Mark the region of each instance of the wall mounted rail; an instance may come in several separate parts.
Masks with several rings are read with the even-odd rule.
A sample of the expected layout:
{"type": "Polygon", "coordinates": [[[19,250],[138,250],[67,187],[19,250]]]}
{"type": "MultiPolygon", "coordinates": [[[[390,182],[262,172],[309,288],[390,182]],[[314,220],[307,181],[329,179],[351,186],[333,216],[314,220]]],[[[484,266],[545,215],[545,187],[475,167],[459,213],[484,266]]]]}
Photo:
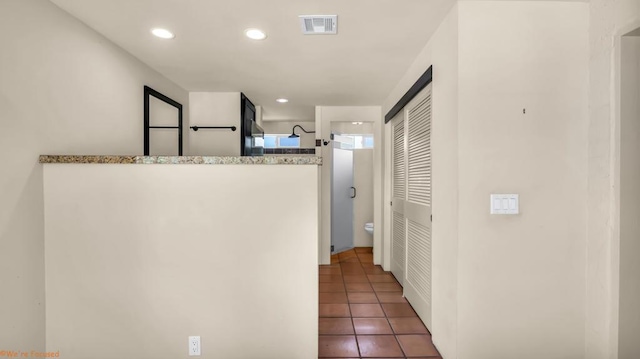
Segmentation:
{"type": "Polygon", "coordinates": [[[237,127],[235,126],[192,126],[190,127],[193,131],[197,131],[200,129],[228,129],[232,131],[236,131],[237,127]]]}

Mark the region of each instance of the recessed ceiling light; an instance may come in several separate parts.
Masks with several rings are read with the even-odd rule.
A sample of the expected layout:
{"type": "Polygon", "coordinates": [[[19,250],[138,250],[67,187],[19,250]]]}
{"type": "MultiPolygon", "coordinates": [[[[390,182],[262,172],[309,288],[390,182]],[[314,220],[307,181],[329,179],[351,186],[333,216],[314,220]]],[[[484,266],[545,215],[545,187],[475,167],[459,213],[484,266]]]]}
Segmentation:
{"type": "Polygon", "coordinates": [[[161,28],[155,28],[151,30],[152,34],[160,38],[167,39],[171,39],[175,38],[175,36],[171,31],[161,28]]]}
{"type": "Polygon", "coordinates": [[[364,123],[362,122],[352,122],[353,125],[361,125],[364,123]]]}
{"type": "Polygon", "coordinates": [[[251,39],[258,40],[262,40],[266,38],[268,36],[263,31],[258,29],[252,28],[245,30],[245,35],[251,39]]]}
{"type": "Polygon", "coordinates": [[[275,100],[280,103],[285,103],[289,102],[289,100],[285,98],[279,98],[275,100]]]}

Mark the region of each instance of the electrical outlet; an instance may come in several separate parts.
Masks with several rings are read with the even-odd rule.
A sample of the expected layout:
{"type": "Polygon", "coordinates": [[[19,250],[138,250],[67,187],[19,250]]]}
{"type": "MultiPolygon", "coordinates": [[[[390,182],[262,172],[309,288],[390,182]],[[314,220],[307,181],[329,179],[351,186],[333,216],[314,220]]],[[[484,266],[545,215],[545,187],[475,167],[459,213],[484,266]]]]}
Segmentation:
{"type": "Polygon", "coordinates": [[[201,354],[201,343],[200,336],[189,336],[189,346],[188,353],[189,351],[189,356],[200,356],[201,354]]]}

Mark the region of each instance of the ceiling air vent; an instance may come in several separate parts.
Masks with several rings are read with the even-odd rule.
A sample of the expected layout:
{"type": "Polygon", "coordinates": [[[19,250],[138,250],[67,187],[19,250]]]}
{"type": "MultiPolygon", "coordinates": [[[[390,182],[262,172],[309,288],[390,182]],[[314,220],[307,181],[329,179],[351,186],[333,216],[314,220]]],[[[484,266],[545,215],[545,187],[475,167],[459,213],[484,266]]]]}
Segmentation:
{"type": "Polygon", "coordinates": [[[301,23],[303,34],[337,34],[337,15],[303,15],[299,16],[301,23]]]}

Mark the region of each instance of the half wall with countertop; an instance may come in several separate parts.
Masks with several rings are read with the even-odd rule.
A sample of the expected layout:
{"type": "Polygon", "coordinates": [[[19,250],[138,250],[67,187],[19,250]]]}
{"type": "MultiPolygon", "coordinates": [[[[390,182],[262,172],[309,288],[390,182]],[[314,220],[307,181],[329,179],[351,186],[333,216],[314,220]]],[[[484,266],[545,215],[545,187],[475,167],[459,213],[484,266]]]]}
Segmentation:
{"type": "Polygon", "coordinates": [[[201,336],[203,354],[224,358],[311,358],[317,356],[318,318],[317,187],[319,157],[233,157],[41,156],[44,172],[46,290],[47,294],[46,333],[47,350],[63,352],[65,358],[175,358],[187,355],[187,338],[191,335],[201,336]],[[291,206],[287,199],[292,192],[296,194],[296,206],[291,206]]]}

